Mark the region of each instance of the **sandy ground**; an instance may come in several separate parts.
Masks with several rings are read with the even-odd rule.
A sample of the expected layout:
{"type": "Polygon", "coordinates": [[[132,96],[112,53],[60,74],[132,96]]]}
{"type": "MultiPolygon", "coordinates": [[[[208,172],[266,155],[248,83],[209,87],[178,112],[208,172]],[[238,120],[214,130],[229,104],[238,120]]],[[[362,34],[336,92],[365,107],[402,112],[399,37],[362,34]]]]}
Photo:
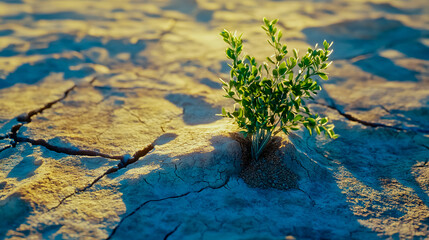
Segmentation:
{"type": "Polygon", "coordinates": [[[0,239],[284,239],[288,236],[300,239],[428,239],[429,231],[429,70],[429,4],[427,0],[351,0],[276,1],[196,0],[103,0],[0,0],[0,220],[0,239]],[[304,49],[326,39],[334,42],[333,64],[330,70],[330,80],[323,83],[323,91],[309,107],[332,120],[340,137],[334,140],[311,136],[304,130],[277,139],[279,148],[270,153],[278,165],[269,172],[258,173],[259,178],[277,181],[250,187],[242,178],[242,146],[233,133],[238,131],[233,122],[216,116],[222,106],[230,107],[232,103],[223,98],[218,77],[228,78],[228,66],[224,53],[225,45],[218,33],[225,28],[245,33],[244,51],[261,59],[272,54],[260,26],[262,17],[279,18],[288,48],[304,49]],[[295,179],[294,187],[269,188],[284,184],[295,179]]]}

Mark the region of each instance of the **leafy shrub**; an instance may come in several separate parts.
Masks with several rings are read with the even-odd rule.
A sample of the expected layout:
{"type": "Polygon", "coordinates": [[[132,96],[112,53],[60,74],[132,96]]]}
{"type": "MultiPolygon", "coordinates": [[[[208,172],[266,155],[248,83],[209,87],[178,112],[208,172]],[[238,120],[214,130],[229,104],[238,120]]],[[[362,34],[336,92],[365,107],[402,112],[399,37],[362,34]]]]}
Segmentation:
{"type": "Polygon", "coordinates": [[[221,80],[226,93],[225,97],[235,100],[234,111],[228,111],[222,108],[222,116],[235,119],[245,137],[250,137],[252,142],[251,153],[253,159],[257,160],[271,138],[282,130],[286,135],[292,130],[298,130],[300,124],[307,128],[311,135],[314,130],[318,135],[322,132],[331,138],[339,137],[333,132],[334,125],[328,124],[328,118],[311,113],[305,103],[304,99],[313,99],[313,95],[317,94],[322,89],[314,78],[329,79],[325,71],[332,62],[327,62],[332,50],[330,50],[332,43],[323,42],[323,49],[318,49],[316,44],[315,49],[309,48],[304,56],[299,57],[298,52],[295,48],[292,56],[287,57],[288,51],[287,46],[281,43],[282,32],[277,30],[275,26],[277,19],[270,21],[265,18],[263,28],[268,36],[268,43],[275,49],[275,55],[266,58],[269,63],[258,64],[254,57],[247,55],[242,58],[241,54],[243,49],[242,40],[242,35],[238,36],[226,30],[222,31],[220,35],[229,46],[226,50],[227,58],[232,60],[229,82],[221,80]]]}

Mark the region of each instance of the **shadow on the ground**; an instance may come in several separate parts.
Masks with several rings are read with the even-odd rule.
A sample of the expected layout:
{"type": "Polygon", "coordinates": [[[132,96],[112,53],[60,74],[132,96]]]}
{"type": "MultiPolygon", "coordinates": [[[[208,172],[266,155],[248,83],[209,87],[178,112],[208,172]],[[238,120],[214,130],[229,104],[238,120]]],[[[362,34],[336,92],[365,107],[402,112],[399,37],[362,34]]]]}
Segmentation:
{"type": "Polygon", "coordinates": [[[174,104],[179,107],[183,108],[183,119],[185,123],[189,125],[193,125],[204,124],[214,122],[222,118],[215,115],[220,113],[221,111],[220,107],[216,107],[210,104],[205,101],[204,97],[199,96],[195,96],[183,94],[170,94],[165,97],[166,99],[174,104]]]}
{"type": "Polygon", "coordinates": [[[429,48],[418,40],[428,35],[428,31],[412,28],[405,25],[399,21],[385,18],[379,18],[375,19],[348,20],[322,27],[305,28],[302,32],[306,35],[308,43],[312,45],[319,43],[325,39],[329,42],[334,41],[334,51],[332,55],[332,60],[350,59],[370,54],[371,57],[354,62],[355,65],[365,71],[384,78],[390,81],[417,81],[415,72],[404,67],[396,65],[395,63],[388,59],[378,55],[382,50],[393,49],[403,53],[406,57],[424,59],[428,58],[429,48]]]}
{"type": "MultiPolygon", "coordinates": [[[[11,44],[4,48],[0,52],[0,56],[5,57],[9,57],[21,55],[45,55],[45,59],[29,63],[24,63],[16,68],[13,72],[8,73],[2,80],[0,77],[0,88],[7,88],[19,83],[30,84],[36,84],[43,79],[53,73],[63,73],[63,78],[67,80],[73,78],[78,80],[95,73],[93,67],[88,65],[78,68],[75,67],[84,64],[100,64],[107,65],[117,62],[126,62],[130,61],[134,64],[139,65],[146,62],[146,58],[138,55],[146,49],[146,43],[143,39],[136,42],[132,42],[128,39],[111,39],[105,40],[100,37],[87,36],[80,38],[72,34],[61,34],[48,34],[31,40],[29,44],[29,48],[23,51],[21,44],[11,44]],[[61,57],[52,57],[52,54],[64,54],[67,53],[81,53],[82,57],[75,54],[73,56],[61,57]]],[[[6,30],[5,34],[9,34],[6,30]]]]}

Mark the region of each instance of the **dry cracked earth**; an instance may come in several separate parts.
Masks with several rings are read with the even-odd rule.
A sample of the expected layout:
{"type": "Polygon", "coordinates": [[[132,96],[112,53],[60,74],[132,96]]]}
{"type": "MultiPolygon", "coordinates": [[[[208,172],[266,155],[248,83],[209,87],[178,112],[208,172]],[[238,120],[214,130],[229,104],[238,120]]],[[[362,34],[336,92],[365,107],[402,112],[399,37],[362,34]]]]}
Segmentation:
{"type": "Polygon", "coordinates": [[[429,239],[429,3],[425,0],[365,0],[250,1],[222,0],[104,0],[0,0],[0,239],[282,239],[286,237],[300,239],[429,239]],[[248,185],[241,177],[244,145],[234,135],[238,130],[232,121],[215,116],[223,106],[233,106],[224,97],[218,77],[227,79],[229,71],[224,53],[225,45],[218,33],[224,28],[244,33],[244,51],[261,59],[272,53],[259,26],[263,16],[278,18],[289,48],[305,49],[324,39],[334,42],[330,80],[322,83],[323,91],[308,107],[333,120],[340,138],[333,140],[312,136],[302,130],[277,138],[277,147],[270,152],[278,164],[268,172],[256,171],[261,183],[257,186],[248,185]],[[292,179],[294,184],[282,187],[292,179]]]}

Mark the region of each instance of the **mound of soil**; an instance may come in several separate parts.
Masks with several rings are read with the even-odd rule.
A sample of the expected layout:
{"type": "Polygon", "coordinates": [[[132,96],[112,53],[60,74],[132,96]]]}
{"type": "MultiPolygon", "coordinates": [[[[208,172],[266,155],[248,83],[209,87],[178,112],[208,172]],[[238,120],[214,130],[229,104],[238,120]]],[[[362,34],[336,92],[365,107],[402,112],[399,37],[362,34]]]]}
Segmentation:
{"type": "MultiPolygon", "coordinates": [[[[285,190],[293,188],[298,189],[298,175],[291,171],[287,166],[283,160],[277,153],[278,150],[281,145],[281,137],[274,137],[269,143],[259,159],[260,160],[252,160],[250,153],[251,143],[249,139],[245,139],[238,135],[233,135],[234,139],[240,143],[242,150],[242,169],[239,175],[249,187],[266,189],[271,188],[282,190],[285,190]]],[[[283,157],[296,157],[287,155],[283,157]]]]}

